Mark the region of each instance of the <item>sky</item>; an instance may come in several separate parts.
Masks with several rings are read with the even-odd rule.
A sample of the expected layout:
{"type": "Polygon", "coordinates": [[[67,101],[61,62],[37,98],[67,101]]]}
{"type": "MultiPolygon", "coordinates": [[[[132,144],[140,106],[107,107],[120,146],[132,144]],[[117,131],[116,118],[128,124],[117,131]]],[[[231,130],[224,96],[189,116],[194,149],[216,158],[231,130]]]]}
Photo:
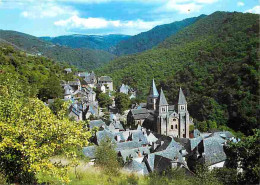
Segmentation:
{"type": "Polygon", "coordinates": [[[208,15],[216,11],[243,12],[247,12],[260,14],[260,0],[0,0],[0,29],[7,30],[14,30],[36,36],[55,36],[75,34],[97,35],[118,34],[135,35],[141,32],[147,31],[158,25],[165,24],[191,17],[195,17],[204,14],[208,15]]]}

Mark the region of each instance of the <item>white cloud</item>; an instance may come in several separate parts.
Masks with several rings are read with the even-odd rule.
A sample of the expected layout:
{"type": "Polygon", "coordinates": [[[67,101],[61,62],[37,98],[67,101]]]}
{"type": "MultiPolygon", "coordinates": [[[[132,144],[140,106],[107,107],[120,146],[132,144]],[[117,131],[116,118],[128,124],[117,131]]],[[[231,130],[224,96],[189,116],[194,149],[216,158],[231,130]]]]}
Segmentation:
{"type": "Polygon", "coordinates": [[[150,29],[159,24],[163,24],[163,20],[157,21],[153,21],[147,22],[140,19],[127,21],[115,20],[107,20],[103,18],[92,18],[94,17],[85,18],[77,17],[79,16],[75,15],[65,20],[60,20],[53,23],[57,26],[59,26],[64,27],[68,29],[84,29],[88,30],[95,29],[135,29],[139,31],[145,31],[150,29]]]}
{"type": "Polygon", "coordinates": [[[251,9],[244,11],[250,13],[260,14],[260,6],[256,6],[251,9]]]}
{"type": "Polygon", "coordinates": [[[45,3],[43,3],[31,6],[29,6],[20,14],[24,17],[31,18],[49,18],[56,17],[62,15],[70,15],[68,16],[74,15],[78,15],[78,11],[74,10],[74,9],[68,6],[62,6],[51,2],[47,3],[49,2],[45,3]]]}
{"type": "Polygon", "coordinates": [[[237,2],[237,6],[241,6],[239,7],[246,5],[242,2],[237,2]]]}

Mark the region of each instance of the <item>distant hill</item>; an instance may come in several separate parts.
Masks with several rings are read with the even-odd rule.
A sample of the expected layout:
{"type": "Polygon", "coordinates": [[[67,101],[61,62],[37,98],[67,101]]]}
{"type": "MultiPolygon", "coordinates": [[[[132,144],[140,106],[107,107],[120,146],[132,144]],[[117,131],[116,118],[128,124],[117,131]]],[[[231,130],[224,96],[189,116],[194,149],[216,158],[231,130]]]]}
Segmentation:
{"type": "Polygon", "coordinates": [[[67,46],[73,48],[81,48],[94,49],[107,51],[110,49],[109,48],[113,47],[121,41],[122,41],[127,39],[132,36],[116,34],[104,35],[84,35],[77,34],[73,35],[69,35],[54,37],[40,37],[40,39],[51,42],[54,44],[58,44],[63,46],[67,46]]]}
{"type": "Polygon", "coordinates": [[[0,30],[0,38],[3,42],[7,42],[15,47],[35,55],[42,55],[53,59],[61,62],[65,62],[75,66],[81,69],[91,70],[101,66],[111,60],[115,58],[115,56],[105,51],[97,50],[86,49],[84,48],[74,49],[67,47],[55,45],[50,42],[44,41],[36,37],[26,34],[14,31],[10,31],[0,30]]]}
{"type": "Polygon", "coordinates": [[[192,24],[202,18],[206,16],[207,15],[200,15],[202,16],[185,19],[181,21],[177,21],[169,24],[166,24],[154,27],[154,28],[146,32],[143,32],[137,35],[131,37],[118,43],[115,47],[110,48],[110,51],[116,55],[122,56],[123,55],[138,53],[152,48],[160,43],[170,36],[176,33],[186,27],[192,24]]]}
{"type": "Polygon", "coordinates": [[[185,28],[176,34],[168,38],[157,47],[142,53],[120,57],[96,71],[100,74],[109,74],[113,79],[116,86],[122,83],[127,84],[139,90],[138,94],[144,97],[148,92],[152,78],[154,78],[158,85],[163,88],[170,104],[176,102],[179,87],[181,86],[187,96],[188,103],[188,108],[192,117],[195,118],[195,123],[204,123],[207,128],[207,123],[201,121],[215,121],[219,127],[227,125],[232,128],[243,132],[247,134],[252,134],[252,130],[257,127],[257,118],[259,94],[259,85],[258,81],[259,73],[259,14],[242,13],[216,12],[206,17],[202,18],[193,24],[185,28]]]}

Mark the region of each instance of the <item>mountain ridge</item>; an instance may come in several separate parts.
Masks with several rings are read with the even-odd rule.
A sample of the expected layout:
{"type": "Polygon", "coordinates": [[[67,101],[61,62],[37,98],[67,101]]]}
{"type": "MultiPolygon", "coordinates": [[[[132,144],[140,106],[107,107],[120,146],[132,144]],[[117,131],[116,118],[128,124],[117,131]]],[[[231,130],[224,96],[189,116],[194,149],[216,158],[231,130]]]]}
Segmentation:
{"type": "Polygon", "coordinates": [[[50,58],[60,62],[65,62],[75,66],[82,69],[88,70],[92,70],[115,58],[113,54],[100,50],[96,50],[81,48],[74,49],[72,48],[61,46],[56,45],[50,42],[44,41],[34,36],[27,34],[15,31],[7,30],[0,30],[0,38],[5,41],[20,49],[32,54],[37,55],[42,55],[50,58]]]}

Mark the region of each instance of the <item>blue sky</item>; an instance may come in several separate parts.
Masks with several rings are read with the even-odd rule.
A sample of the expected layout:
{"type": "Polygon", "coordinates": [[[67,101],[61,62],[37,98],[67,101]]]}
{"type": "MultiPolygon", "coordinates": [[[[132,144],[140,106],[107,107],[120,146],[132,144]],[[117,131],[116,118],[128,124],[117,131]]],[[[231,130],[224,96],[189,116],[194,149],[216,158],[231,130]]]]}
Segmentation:
{"type": "Polygon", "coordinates": [[[9,30],[14,30],[30,34],[36,36],[53,36],[75,34],[123,34],[134,35],[149,30],[157,25],[165,24],[191,17],[198,16],[202,14],[210,14],[216,11],[229,11],[248,12],[260,14],[260,4],[259,0],[0,0],[0,29],[9,30]]]}

